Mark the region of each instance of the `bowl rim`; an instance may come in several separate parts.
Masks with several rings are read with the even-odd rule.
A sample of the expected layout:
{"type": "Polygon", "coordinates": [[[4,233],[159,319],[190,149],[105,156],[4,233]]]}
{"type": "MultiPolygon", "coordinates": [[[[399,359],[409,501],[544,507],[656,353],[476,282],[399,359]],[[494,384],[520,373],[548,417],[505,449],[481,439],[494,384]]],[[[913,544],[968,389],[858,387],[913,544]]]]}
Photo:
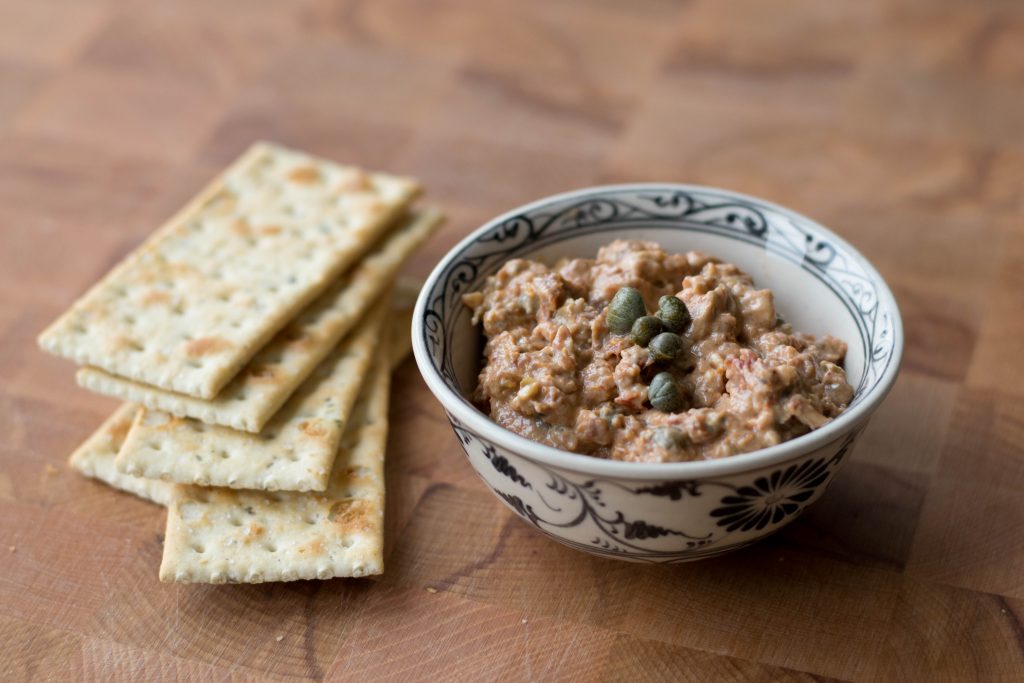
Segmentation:
{"type": "Polygon", "coordinates": [[[432,270],[421,289],[414,308],[411,333],[416,364],[428,387],[445,410],[483,437],[516,454],[555,468],[623,479],[688,479],[712,477],[759,469],[802,456],[821,448],[863,425],[892,388],[901,366],[905,340],[901,312],[888,284],[870,261],[844,239],[816,221],[794,210],[759,197],[713,186],[666,182],[645,182],[593,186],[548,196],[513,208],[487,221],[449,249],[432,270]],[[451,261],[463,250],[493,228],[518,215],[535,211],[553,203],[602,195],[613,192],[648,191],[667,189],[695,192],[718,192],[794,216],[844,248],[851,257],[857,260],[876,285],[879,300],[893,311],[893,357],[877,382],[868,389],[859,403],[824,427],[778,445],[714,460],[661,463],[643,463],[609,460],[563,450],[533,441],[504,428],[464,401],[462,396],[449,387],[431,361],[424,337],[423,321],[430,293],[451,261]]]}

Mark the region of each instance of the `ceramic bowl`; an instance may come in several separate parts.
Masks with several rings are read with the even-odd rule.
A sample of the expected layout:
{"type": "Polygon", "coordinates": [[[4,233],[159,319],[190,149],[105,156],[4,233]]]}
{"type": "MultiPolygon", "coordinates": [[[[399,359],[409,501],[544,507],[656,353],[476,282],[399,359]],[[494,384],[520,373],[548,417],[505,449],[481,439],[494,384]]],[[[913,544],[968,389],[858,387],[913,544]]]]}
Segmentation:
{"type": "Polygon", "coordinates": [[[903,331],[897,304],[885,282],[865,258],[834,233],[798,213],[760,199],[709,187],[665,183],[596,187],[546,198],[510,211],[479,228],[449,252],[430,275],[417,301],[412,330],[416,362],[427,384],[444,409],[471,465],[500,500],[530,525],[570,547],[596,555],[641,562],[680,562],[709,557],[740,548],[786,525],[823,494],[847,458],[857,438],[895,381],[902,355],[903,331]],[[780,445],[719,460],[653,464],[612,461],[575,454],[532,442],[497,425],[468,400],[477,383],[484,337],[460,298],[477,289],[510,258],[526,257],[552,263],[560,257],[593,257],[599,247],[617,238],[653,239],[671,253],[700,249],[745,269],[759,286],[774,290],[777,309],[797,330],[838,336],[850,344],[845,367],[857,394],[844,414],[819,430],[780,445]]]}

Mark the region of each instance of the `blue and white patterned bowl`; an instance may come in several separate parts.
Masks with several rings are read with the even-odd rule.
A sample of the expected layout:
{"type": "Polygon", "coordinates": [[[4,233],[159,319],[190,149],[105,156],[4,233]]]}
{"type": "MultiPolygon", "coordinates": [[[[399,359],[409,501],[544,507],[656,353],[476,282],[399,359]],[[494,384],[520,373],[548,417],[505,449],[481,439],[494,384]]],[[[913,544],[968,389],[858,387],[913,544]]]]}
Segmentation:
{"type": "Polygon", "coordinates": [[[442,405],[470,461],[487,486],[514,512],[540,531],[573,548],[617,559],[650,562],[690,561],[735,550],[773,532],[795,518],[827,489],[872,413],[882,401],[896,379],[903,348],[902,323],[894,297],[877,271],[845,241],[806,217],[763,200],[715,188],[665,184],[641,184],[592,188],[542,199],[492,220],[453,248],[433,271],[418,299],[412,329],[416,362],[428,385],[442,405]],[[830,424],[798,439],[752,453],[711,461],[657,464],[617,462],[584,456],[537,444],[498,426],[466,400],[476,386],[483,340],[460,296],[477,289],[510,258],[527,257],[550,263],[563,256],[593,257],[600,246],[616,238],[651,239],[670,251],[702,250],[740,266],[754,277],[756,284],[774,290],[778,311],[800,331],[834,334],[850,343],[845,367],[857,394],[847,412],[830,424]]]}

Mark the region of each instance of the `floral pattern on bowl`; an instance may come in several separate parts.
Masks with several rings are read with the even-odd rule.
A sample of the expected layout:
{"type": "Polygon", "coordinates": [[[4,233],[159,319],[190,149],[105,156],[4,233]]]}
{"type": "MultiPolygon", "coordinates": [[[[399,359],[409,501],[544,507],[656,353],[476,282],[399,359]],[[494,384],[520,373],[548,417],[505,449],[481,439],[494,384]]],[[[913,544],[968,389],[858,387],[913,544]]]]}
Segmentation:
{"type": "Polygon", "coordinates": [[[865,259],[836,235],[801,215],[767,202],[719,189],[661,184],[600,187],[545,199],[496,218],[454,248],[437,267],[421,293],[412,327],[417,361],[429,386],[441,401],[472,466],[503,503],[536,529],[574,548],[598,555],[636,561],[673,562],[701,559],[742,547],[790,522],[823,493],[847,457],[860,431],[895,379],[904,342],[898,309],[887,285],[865,259]],[[563,452],[528,441],[495,425],[466,398],[472,392],[480,356],[480,332],[470,325],[460,297],[477,289],[510,258],[592,254],[600,244],[623,236],[654,239],[673,251],[697,243],[724,260],[736,259],[762,285],[777,291],[804,320],[793,323],[843,330],[850,347],[847,364],[857,394],[844,415],[822,429],[779,446],[718,461],[654,464],[612,462],[563,452]]]}

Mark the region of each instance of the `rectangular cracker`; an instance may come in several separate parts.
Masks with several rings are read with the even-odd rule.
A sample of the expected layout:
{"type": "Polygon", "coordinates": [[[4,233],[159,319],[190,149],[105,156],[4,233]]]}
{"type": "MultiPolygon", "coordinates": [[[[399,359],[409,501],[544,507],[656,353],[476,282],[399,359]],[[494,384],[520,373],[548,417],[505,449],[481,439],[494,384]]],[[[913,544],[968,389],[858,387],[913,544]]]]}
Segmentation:
{"type": "Polygon", "coordinates": [[[384,453],[386,448],[389,381],[386,351],[382,345],[357,403],[337,456],[328,489],[324,493],[260,492],[176,485],[168,514],[160,581],[215,583],[253,583],[302,579],[367,576],[383,572],[384,453]]]}
{"type": "Polygon", "coordinates": [[[176,418],[164,412],[141,408],[115,462],[123,474],[185,484],[276,491],[322,491],[326,488],[334,459],[357,394],[381,340],[388,309],[378,304],[356,328],[323,362],[258,435],[219,426],[211,426],[190,418],[176,418]]]}
{"type": "MultiPolygon", "coordinates": [[[[169,482],[123,474],[116,467],[115,460],[141,406],[125,402],[70,456],[69,463],[71,467],[85,476],[97,479],[116,489],[130,493],[163,506],[169,505],[175,485],[169,482]]],[[[411,306],[423,282],[413,278],[400,278],[395,284],[392,299],[392,311],[399,316],[411,313],[411,306]]],[[[390,364],[393,369],[404,357],[411,346],[408,325],[395,325],[397,316],[393,316],[388,335],[388,344],[390,364]]]]}
{"type": "Polygon", "coordinates": [[[245,369],[213,399],[204,400],[162,390],[116,376],[94,367],[79,369],[77,376],[79,386],[104,394],[141,404],[149,408],[250,432],[258,432],[317,365],[350,329],[373,301],[377,300],[408,256],[434,232],[444,219],[437,209],[427,209],[413,214],[386,237],[356,266],[332,285],[327,291],[252,359],[245,369]]]}
{"type": "Polygon", "coordinates": [[[90,436],[73,452],[69,459],[70,466],[85,476],[97,479],[117,489],[131,493],[142,498],[165,506],[169,504],[174,485],[163,481],[140,478],[120,473],[115,465],[115,460],[140,406],[125,402],[90,436]]]}
{"type": "Polygon", "coordinates": [[[420,191],[414,180],[381,174],[371,174],[267,143],[257,143],[79,300],[38,338],[43,350],[141,383],[205,399],[213,398],[278,330],[320,294],[373,243],[386,226],[420,191]]]}

